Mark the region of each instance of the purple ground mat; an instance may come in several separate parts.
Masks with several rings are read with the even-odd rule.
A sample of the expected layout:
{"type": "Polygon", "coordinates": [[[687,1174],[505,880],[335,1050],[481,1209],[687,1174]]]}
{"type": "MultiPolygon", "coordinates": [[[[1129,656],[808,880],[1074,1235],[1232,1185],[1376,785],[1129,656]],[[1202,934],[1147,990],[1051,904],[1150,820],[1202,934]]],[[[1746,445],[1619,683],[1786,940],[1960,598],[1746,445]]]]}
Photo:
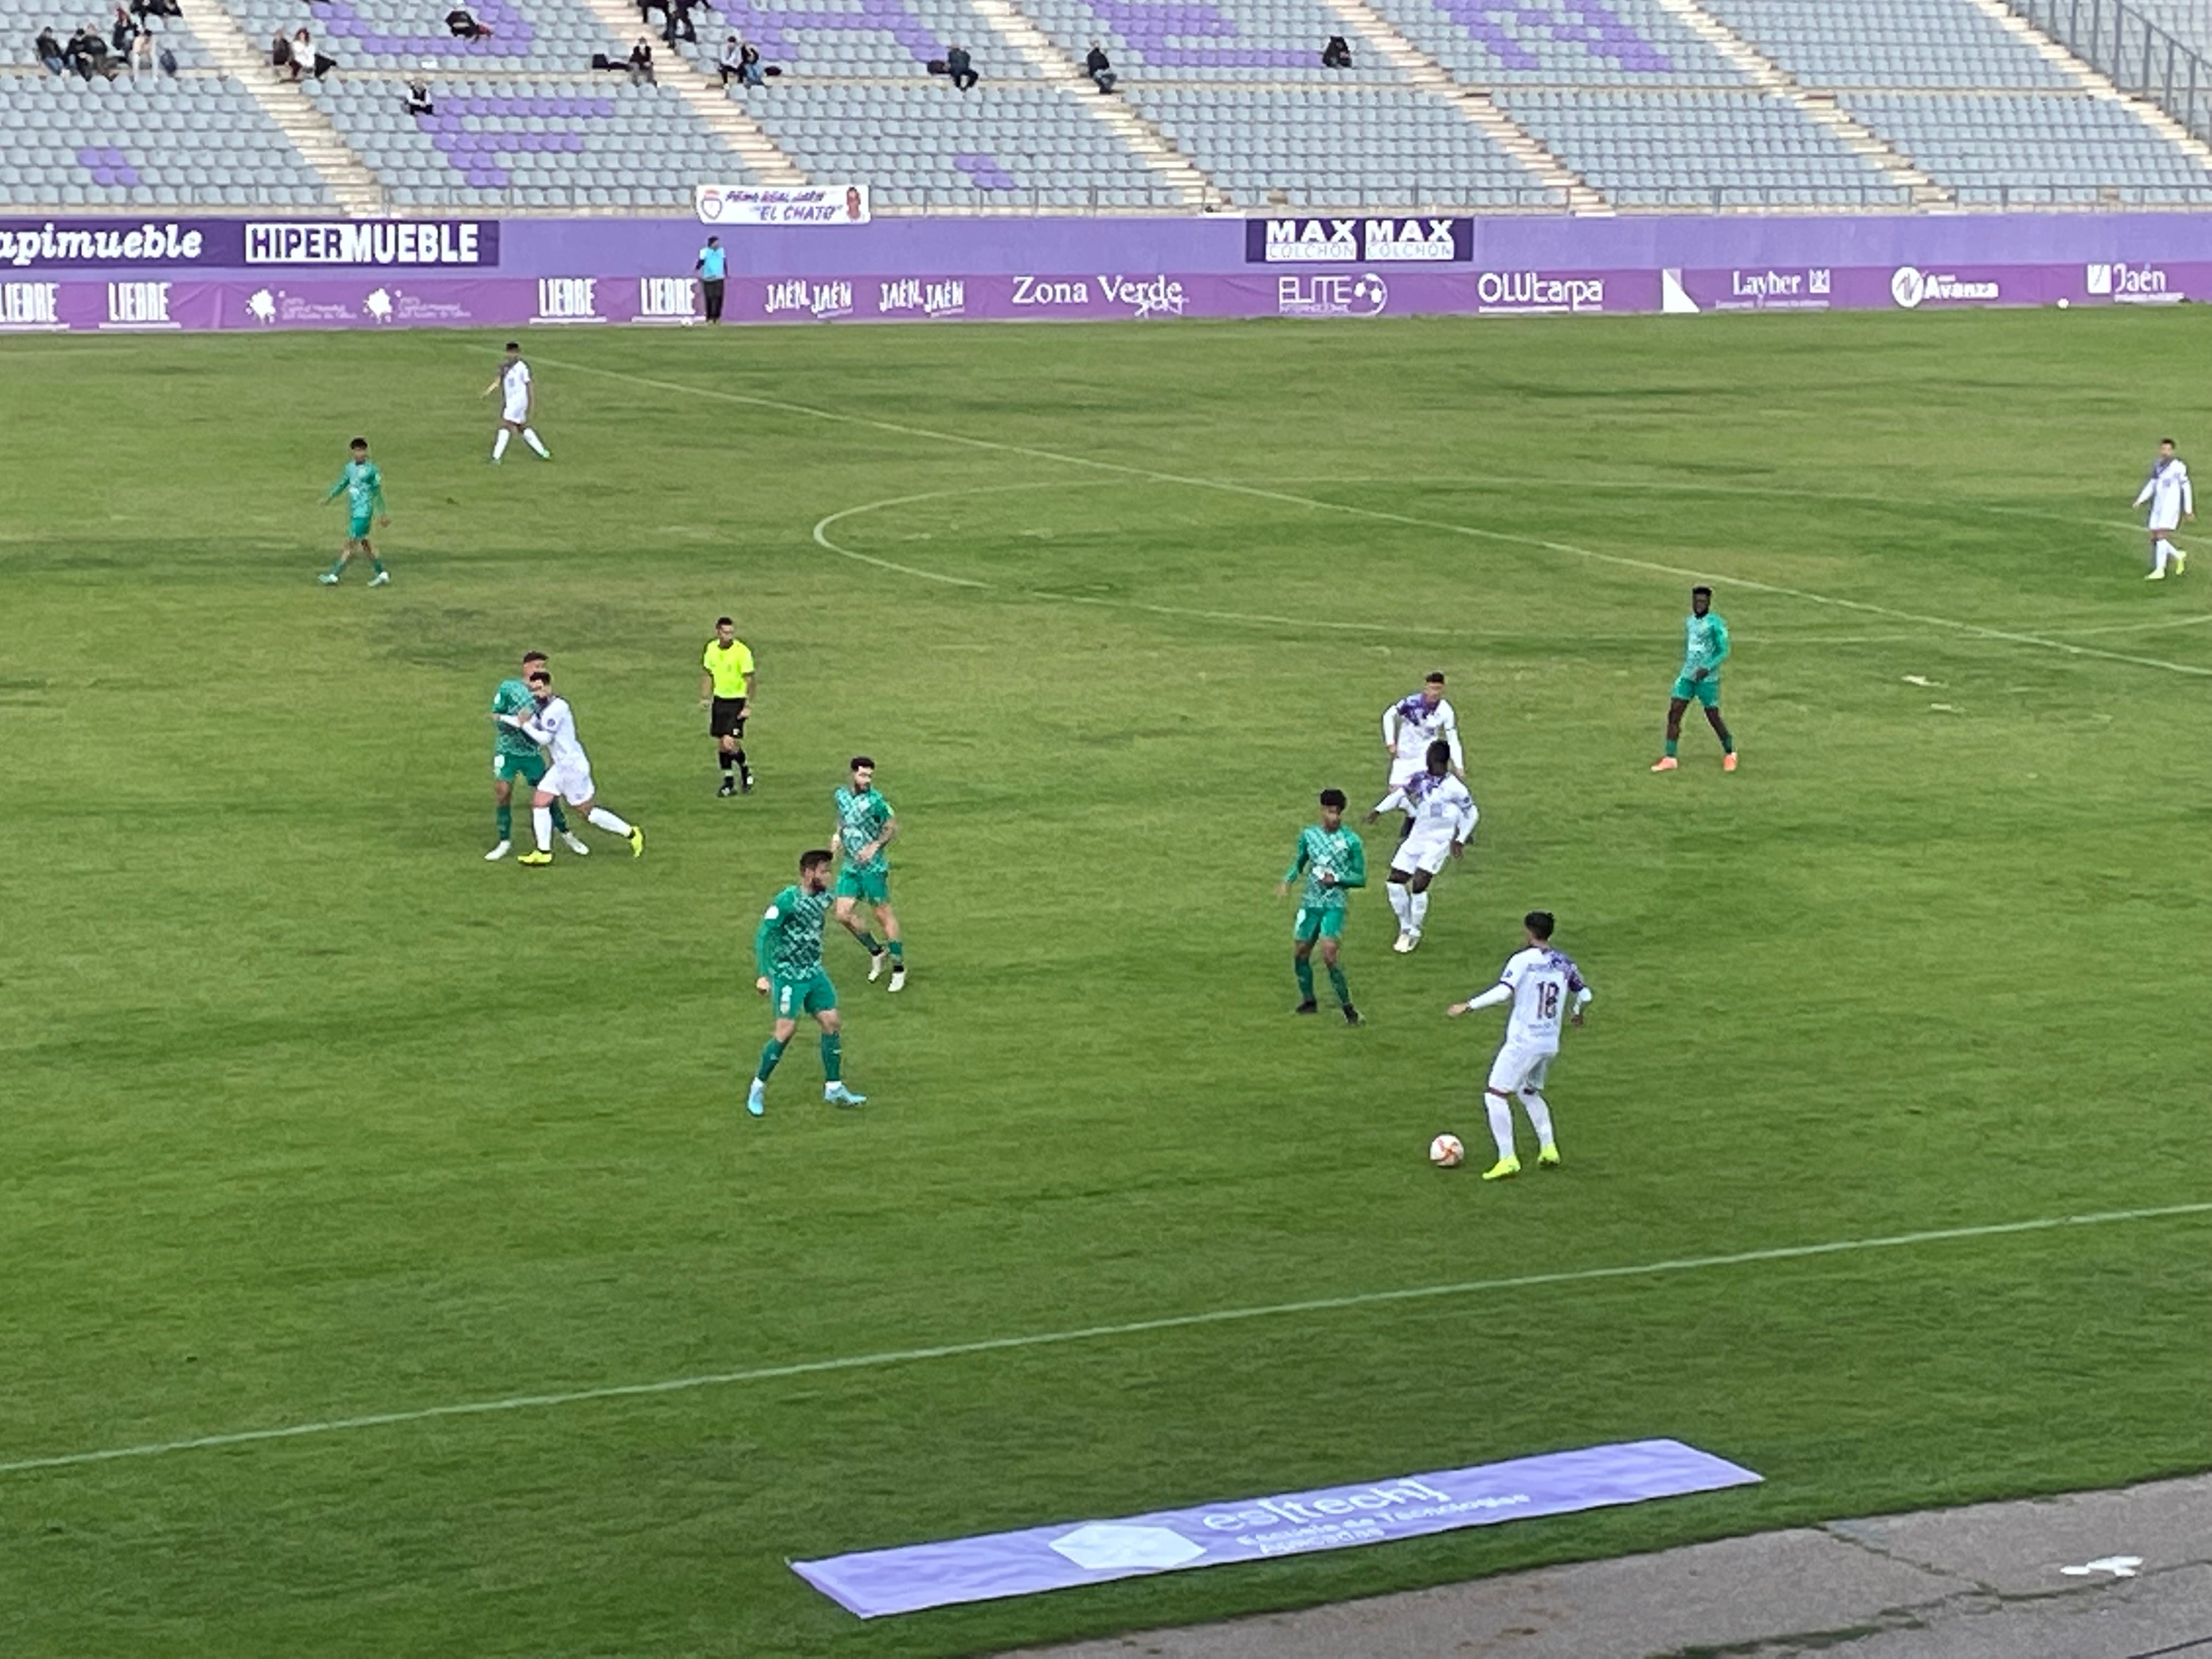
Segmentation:
{"type": "Polygon", "coordinates": [[[1191,1568],[1394,1540],[1448,1530],[1757,1483],[1763,1477],[1676,1441],[1660,1439],[1607,1445],[1381,1481],[1149,1514],[1113,1521],[1068,1523],[792,1564],[806,1582],[863,1619],[1191,1568]]]}

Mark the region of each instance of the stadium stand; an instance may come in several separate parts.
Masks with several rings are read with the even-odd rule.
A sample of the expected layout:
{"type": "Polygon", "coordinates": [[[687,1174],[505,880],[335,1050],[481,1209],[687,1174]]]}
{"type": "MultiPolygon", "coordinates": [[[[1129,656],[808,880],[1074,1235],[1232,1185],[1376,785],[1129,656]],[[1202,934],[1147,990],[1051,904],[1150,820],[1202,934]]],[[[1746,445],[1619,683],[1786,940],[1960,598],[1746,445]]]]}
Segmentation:
{"type": "MultiPolygon", "coordinates": [[[[34,9],[47,0],[0,0],[0,30],[15,30],[20,68],[3,71],[11,115],[0,146],[0,207],[159,206],[290,210],[682,211],[697,181],[867,180],[882,211],[1173,211],[1197,205],[1631,211],[2212,205],[2212,149],[1979,0],[696,0],[696,42],[665,42],[629,0],[473,0],[489,38],[456,39],[442,21],[448,0],[185,0],[188,18],[155,20],[182,72],[88,81],[50,76],[29,60],[40,27],[75,27],[34,9]],[[305,20],[339,67],[325,82],[283,81],[265,65],[265,41],[305,20]],[[713,60],[728,33],[750,40],[781,74],[761,86],[715,87],[713,60]],[[620,61],[640,33],[653,36],[659,85],[591,69],[594,53],[620,61]],[[982,83],[964,94],[929,70],[957,41],[970,50],[982,83]],[[1091,40],[1112,56],[1120,85],[1101,95],[1079,73],[1091,40]],[[1334,33],[1352,40],[1353,67],[1323,69],[1321,44],[1334,33]],[[403,108],[404,81],[419,74],[432,87],[433,112],[403,108]]],[[[2196,0],[2142,0],[2141,11],[2212,47],[2212,23],[2196,0]]]]}
{"type": "Polygon", "coordinates": [[[458,81],[432,80],[433,114],[405,114],[397,82],[337,81],[310,89],[345,139],[386,184],[396,207],[423,210],[504,205],[689,211],[698,181],[754,182],[742,159],[702,125],[667,88],[602,74],[587,77],[486,76],[458,81]]]}

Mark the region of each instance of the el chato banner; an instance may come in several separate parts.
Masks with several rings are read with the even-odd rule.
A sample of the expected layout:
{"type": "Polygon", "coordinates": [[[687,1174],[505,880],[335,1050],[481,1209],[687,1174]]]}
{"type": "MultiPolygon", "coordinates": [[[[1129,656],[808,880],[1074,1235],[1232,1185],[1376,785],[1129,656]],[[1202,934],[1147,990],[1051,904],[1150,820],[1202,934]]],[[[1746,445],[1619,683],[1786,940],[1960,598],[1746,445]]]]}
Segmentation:
{"type": "Polygon", "coordinates": [[[2154,305],[2212,300],[2212,215],[1890,216],[1800,219],[1386,216],[872,219],[863,185],[700,187],[696,216],[558,219],[0,218],[0,332],[451,326],[495,328],[704,324],[696,266],[702,221],[745,227],[726,239],[725,325],[1009,320],[1164,323],[1187,318],[1348,321],[1415,315],[1510,318],[1848,309],[1922,314],[1985,307],[2154,305]]]}
{"type": "Polygon", "coordinates": [[[793,1563],[794,1571],[861,1619],[870,1619],[951,1604],[1028,1595],[1128,1577],[1380,1543],[1451,1530],[1759,1483],[1758,1474],[1672,1439],[1607,1445],[1367,1483],[1165,1510],[1109,1521],[1086,1521],[793,1563]]]}
{"type": "Polygon", "coordinates": [[[799,226],[865,224],[871,222],[869,186],[855,184],[794,186],[720,185],[702,184],[695,186],[695,209],[700,222],[720,225],[799,226]]]}

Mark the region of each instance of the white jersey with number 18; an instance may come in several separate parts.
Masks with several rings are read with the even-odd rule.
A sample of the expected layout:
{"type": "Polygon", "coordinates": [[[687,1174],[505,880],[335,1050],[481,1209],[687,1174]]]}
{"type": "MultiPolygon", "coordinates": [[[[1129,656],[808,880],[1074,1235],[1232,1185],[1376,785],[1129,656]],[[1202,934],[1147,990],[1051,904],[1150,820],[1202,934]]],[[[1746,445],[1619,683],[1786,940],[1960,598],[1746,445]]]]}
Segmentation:
{"type": "Polygon", "coordinates": [[[1547,947],[1530,947],[1509,958],[1500,973],[1500,982],[1512,989],[1513,998],[1505,1035],[1507,1046],[1520,1045],[1554,1054],[1559,1047],[1562,1018],[1571,1011],[1571,1000],[1589,1000],[1588,988],[1572,960],[1563,952],[1547,947]]]}

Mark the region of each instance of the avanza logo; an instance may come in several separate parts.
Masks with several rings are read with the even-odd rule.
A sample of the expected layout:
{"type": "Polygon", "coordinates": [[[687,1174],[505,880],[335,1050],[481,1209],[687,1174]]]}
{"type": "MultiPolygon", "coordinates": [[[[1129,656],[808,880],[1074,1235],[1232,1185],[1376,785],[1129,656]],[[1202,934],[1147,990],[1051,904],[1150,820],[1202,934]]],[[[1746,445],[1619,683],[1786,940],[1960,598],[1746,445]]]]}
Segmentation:
{"type": "Polygon", "coordinates": [[[1967,281],[1948,273],[1924,272],[1912,266],[1903,266],[1893,271],[1890,288],[1894,302],[1901,308],[1912,309],[1925,302],[1991,301],[2000,299],[2000,284],[1995,281],[1967,281]]]}
{"type": "Polygon", "coordinates": [[[1478,307],[1486,312],[1568,313],[1601,312],[1604,307],[1605,292],[1603,278],[1552,276],[1534,270],[1511,272],[1484,271],[1477,277],[1478,307]]]}

